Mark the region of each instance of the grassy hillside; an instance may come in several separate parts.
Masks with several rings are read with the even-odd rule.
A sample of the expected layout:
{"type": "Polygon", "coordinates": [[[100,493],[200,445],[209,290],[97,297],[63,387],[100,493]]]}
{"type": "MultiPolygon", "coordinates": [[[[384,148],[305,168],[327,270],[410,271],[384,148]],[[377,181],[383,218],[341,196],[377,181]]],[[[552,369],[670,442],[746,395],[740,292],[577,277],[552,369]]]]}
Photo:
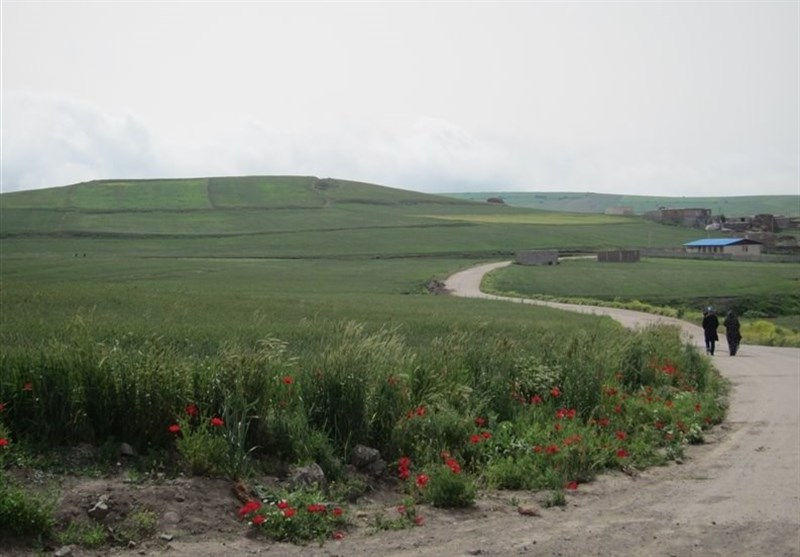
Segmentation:
{"type": "Polygon", "coordinates": [[[676,246],[696,238],[696,231],[655,225],[638,218],[554,213],[524,208],[490,205],[348,181],[305,177],[247,177],[173,180],[103,181],[49,189],[0,195],[0,234],[5,255],[41,253],[68,255],[80,254],[105,255],[124,253],[134,256],[257,257],[386,257],[449,256],[493,257],[531,248],[592,249],[620,246],[676,246]]]}
{"type": "Polygon", "coordinates": [[[714,215],[737,216],[750,216],[764,213],[788,216],[800,216],[800,195],[790,196],[773,195],[769,196],[692,197],[669,197],[570,192],[475,192],[447,194],[456,199],[484,202],[489,198],[494,197],[503,199],[506,204],[517,207],[525,207],[553,211],[564,211],[582,213],[603,213],[606,209],[614,207],[631,207],[636,215],[663,207],[680,209],[685,208],[710,208],[714,215]]]}

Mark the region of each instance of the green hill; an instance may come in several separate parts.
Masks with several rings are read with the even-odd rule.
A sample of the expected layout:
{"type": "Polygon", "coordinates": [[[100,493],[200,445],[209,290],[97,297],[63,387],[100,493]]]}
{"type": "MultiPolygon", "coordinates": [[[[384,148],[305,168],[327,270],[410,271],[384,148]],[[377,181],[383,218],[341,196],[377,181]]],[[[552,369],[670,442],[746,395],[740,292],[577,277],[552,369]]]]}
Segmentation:
{"type": "Polygon", "coordinates": [[[658,225],[633,217],[564,213],[482,203],[338,179],[290,176],[97,181],[56,188],[1,194],[0,201],[0,236],[5,254],[61,253],[127,254],[138,256],[301,258],[308,257],[393,257],[448,256],[493,257],[511,254],[522,249],[551,248],[574,250],[620,247],[674,246],[697,238],[697,231],[658,225]]]}
{"type": "Polygon", "coordinates": [[[778,195],[714,197],[668,197],[566,192],[475,192],[446,194],[457,199],[485,202],[489,198],[501,198],[507,205],[554,211],[564,211],[584,213],[602,213],[608,209],[619,207],[630,207],[637,215],[663,207],[676,209],[693,208],[710,208],[714,215],[724,215],[728,217],[762,214],[770,214],[788,216],[800,216],[800,195],[790,196],[778,195]]]}

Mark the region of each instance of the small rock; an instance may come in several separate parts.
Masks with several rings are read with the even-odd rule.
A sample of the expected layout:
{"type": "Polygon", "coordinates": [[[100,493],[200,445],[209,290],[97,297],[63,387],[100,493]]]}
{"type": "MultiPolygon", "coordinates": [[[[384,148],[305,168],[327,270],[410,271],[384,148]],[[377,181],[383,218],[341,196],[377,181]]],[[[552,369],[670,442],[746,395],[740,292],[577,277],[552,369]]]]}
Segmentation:
{"type": "Polygon", "coordinates": [[[163,514],[162,519],[164,523],[169,524],[173,524],[171,525],[178,524],[181,520],[181,516],[176,512],[172,511],[168,511],[163,514]]]}
{"type": "Polygon", "coordinates": [[[73,554],[73,548],[71,545],[67,545],[60,548],[53,553],[54,557],[71,557],[73,554]]]}
{"type": "Polygon", "coordinates": [[[121,457],[133,458],[137,456],[136,452],[132,446],[127,443],[122,442],[119,447],[118,452],[121,457]]]}
{"type": "Polygon", "coordinates": [[[105,502],[101,500],[96,503],[93,507],[88,510],[88,514],[91,518],[95,520],[102,521],[108,515],[109,511],[109,507],[105,502]]]}
{"type": "Polygon", "coordinates": [[[127,547],[129,549],[134,549],[136,546],[137,545],[135,541],[131,540],[129,542],[128,540],[127,547]]]}
{"type": "Polygon", "coordinates": [[[534,516],[538,517],[542,515],[540,511],[537,507],[527,507],[519,506],[517,510],[520,515],[527,516],[534,516]]]}
{"type": "Polygon", "coordinates": [[[183,502],[185,501],[185,497],[183,494],[179,493],[177,493],[174,498],[175,498],[175,501],[179,502],[183,502]]]}
{"type": "Polygon", "coordinates": [[[302,488],[315,487],[321,491],[327,492],[327,481],[323,470],[316,462],[310,465],[296,469],[290,478],[289,482],[290,488],[294,490],[302,488]]]}
{"type": "Polygon", "coordinates": [[[161,534],[160,537],[160,539],[165,541],[168,542],[172,541],[174,537],[173,535],[169,534],[161,534]]]}

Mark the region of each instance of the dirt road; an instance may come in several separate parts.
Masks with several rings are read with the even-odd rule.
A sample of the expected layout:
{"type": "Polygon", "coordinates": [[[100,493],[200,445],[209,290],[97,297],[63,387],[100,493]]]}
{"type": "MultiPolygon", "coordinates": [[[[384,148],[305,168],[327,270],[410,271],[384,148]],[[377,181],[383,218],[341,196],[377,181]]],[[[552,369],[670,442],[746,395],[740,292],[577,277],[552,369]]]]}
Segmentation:
{"type": "MultiPolygon", "coordinates": [[[[485,556],[701,556],[705,557],[800,556],[800,350],[743,345],[737,357],[729,357],[724,341],[713,362],[733,384],[728,421],[711,435],[706,445],[688,447],[686,462],[646,471],[634,476],[610,472],[568,494],[566,507],[541,508],[536,516],[525,516],[516,511],[519,505],[535,506],[535,494],[502,492],[483,495],[473,510],[449,511],[421,507],[426,524],[419,528],[371,534],[366,524],[349,532],[344,540],[304,548],[244,537],[241,530],[195,537],[178,536],[166,548],[148,547],[141,555],[201,556],[256,554],[281,555],[435,557],[478,555],[485,556]]],[[[702,346],[701,328],[686,323],[624,310],[553,304],[566,310],[607,314],[631,327],[664,320],[679,324],[690,341],[702,346]]],[[[483,274],[506,263],[478,266],[452,276],[445,284],[454,295],[535,304],[540,302],[485,295],[478,288],[483,274]]]]}

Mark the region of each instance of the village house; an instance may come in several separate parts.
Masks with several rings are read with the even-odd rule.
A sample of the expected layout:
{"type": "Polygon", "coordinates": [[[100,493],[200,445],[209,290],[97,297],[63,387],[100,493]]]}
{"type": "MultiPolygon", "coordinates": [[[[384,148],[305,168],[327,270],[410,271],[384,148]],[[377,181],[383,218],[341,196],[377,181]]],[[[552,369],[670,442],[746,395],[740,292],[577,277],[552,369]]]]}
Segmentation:
{"type": "Polygon", "coordinates": [[[762,242],[757,241],[745,238],[714,238],[698,240],[684,244],[684,248],[687,253],[702,255],[729,255],[734,257],[739,256],[761,255],[762,242]]]}

